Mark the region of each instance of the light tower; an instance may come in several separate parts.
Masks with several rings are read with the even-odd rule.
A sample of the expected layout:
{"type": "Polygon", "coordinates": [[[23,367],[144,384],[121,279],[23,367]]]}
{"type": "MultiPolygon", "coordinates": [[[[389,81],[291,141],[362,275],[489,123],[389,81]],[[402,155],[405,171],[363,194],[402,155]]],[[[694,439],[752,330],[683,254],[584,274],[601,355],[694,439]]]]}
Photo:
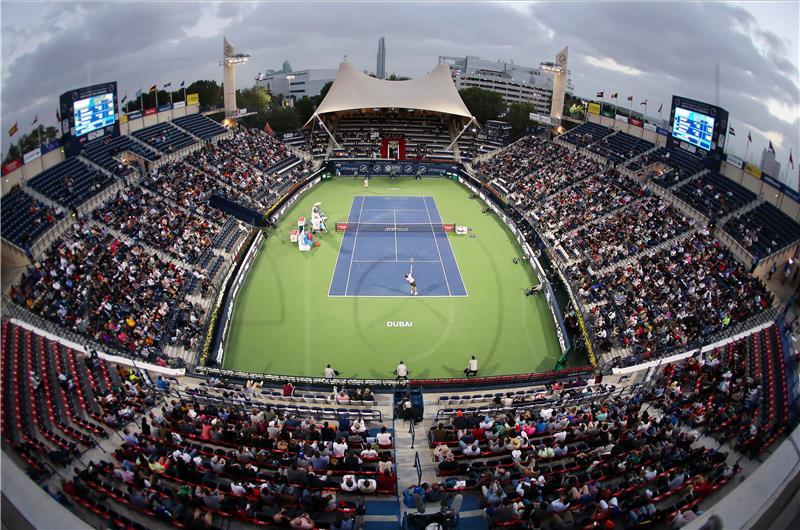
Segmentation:
{"type": "Polygon", "coordinates": [[[554,65],[543,65],[542,69],[549,71],[553,73],[553,91],[551,101],[551,117],[552,125],[556,126],[560,126],[563,113],[567,75],[568,70],[567,66],[568,62],[568,47],[566,47],[556,55],[556,59],[554,65]]]}
{"type": "Polygon", "coordinates": [[[247,62],[249,58],[249,54],[236,53],[234,48],[223,35],[223,60],[219,62],[223,68],[224,98],[225,118],[235,118],[237,114],[236,93],[236,66],[247,62]]]}

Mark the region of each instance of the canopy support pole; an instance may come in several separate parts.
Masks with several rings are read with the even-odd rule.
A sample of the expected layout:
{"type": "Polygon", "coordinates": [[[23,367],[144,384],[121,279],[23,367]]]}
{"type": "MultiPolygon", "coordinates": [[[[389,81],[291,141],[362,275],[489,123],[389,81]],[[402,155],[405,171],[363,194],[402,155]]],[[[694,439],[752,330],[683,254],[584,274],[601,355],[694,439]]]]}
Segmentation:
{"type": "Polygon", "coordinates": [[[321,118],[317,115],[317,119],[319,123],[325,131],[330,137],[334,142],[336,146],[336,148],[341,149],[342,149],[341,145],[340,145],[335,137],[329,130],[325,125],[321,118]]]}
{"type": "Polygon", "coordinates": [[[469,122],[465,125],[456,137],[446,149],[447,151],[452,150],[453,147],[460,137],[475,120],[475,119],[476,118],[472,117],[469,122]]]}

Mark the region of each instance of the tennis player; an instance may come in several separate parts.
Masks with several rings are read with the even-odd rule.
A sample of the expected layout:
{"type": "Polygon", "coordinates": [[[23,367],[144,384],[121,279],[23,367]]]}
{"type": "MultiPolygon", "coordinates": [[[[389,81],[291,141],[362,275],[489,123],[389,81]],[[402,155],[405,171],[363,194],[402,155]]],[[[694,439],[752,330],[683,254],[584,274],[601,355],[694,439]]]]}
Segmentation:
{"type": "Polygon", "coordinates": [[[364,181],[364,187],[365,191],[367,191],[369,187],[369,176],[365,176],[364,181]]]}
{"type": "Polygon", "coordinates": [[[413,276],[413,257],[411,260],[410,270],[409,273],[405,275],[405,279],[408,283],[410,287],[410,295],[416,295],[418,294],[416,282],[413,276]]]}

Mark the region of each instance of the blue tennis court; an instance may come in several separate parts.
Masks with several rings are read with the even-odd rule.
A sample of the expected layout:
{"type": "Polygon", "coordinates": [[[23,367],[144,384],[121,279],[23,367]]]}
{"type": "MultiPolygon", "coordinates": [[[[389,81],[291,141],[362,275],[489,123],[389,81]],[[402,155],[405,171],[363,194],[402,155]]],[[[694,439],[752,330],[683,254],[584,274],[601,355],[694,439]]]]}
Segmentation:
{"type": "Polygon", "coordinates": [[[446,232],[442,228],[443,223],[433,197],[398,197],[354,196],[347,222],[348,226],[340,247],[329,291],[329,296],[409,296],[409,287],[403,276],[409,272],[410,260],[414,259],[413,272],[420,296],[467,296],[466,290],[446,232]]]}

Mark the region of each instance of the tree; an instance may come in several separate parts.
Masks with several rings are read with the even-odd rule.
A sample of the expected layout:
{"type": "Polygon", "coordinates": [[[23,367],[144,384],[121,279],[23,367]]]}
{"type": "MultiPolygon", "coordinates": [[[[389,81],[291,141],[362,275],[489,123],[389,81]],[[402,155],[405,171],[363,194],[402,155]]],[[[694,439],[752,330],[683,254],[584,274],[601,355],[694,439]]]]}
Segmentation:
{"type": "Polygon", "coordinates": [[[513,103],[510,106],[505,118],[511,127],[513,135],[516,136],[521,135],[527,127],[528,127],[534,124],[529,118],[529,114],[536,112],[535,106],[530,103],[513,103]]]}
{"type": "Polygon", "coordinates": [[[198,80],[189,85],[186,90],[187,94],[197,93],[199,97],[201,110],[206,110],[221,107],[223,103],[223,87],[213,80],[198,80]]]}
{"type": "Polygon", "coordinates": [[[294,109],[298,116],[299,121],[304,125],[312,115],[316,107],[312,99],[305,96],[294,103],[294,109]]]}
{"type": "Polygon", "coordinates": [[[265,121],[269,123],[272,129],[276,132],[283,132],[296,131],[301,125],[298,114],[294,108],[286,108],[275,106],[265,114],[265,121]]]}
{"type": "Polygon", "coordinates": [[[476,87],[470,87],[459,91],[460,96],[469,110],[481,124],[485,125],[486,121],[495,119],[506,110],[506,106],[500,94],[487,90],[476,87]]]}
{"type": "Polygon", "coordinates": [[[584,119],[585,109],[583,101],[582,99],[571,94],[565,94],[564,107],[562,112],[564,116],[569,116],[580,120],[584,119]]]}
{"type": "Polygon", "coordinates": [[[38,132],[36,127],[28,133],[23,134],[9,145],[9,149],[2,163],[4,164],[10,161],[21,157],[22,155],[40,147],[39,138],[41,133],[41,144],[46,144],[56,138],[57,134],[57,129],[52,126],[46,126],[39,123],[38,132]],[[20,144],[21,146],[21,154],[20,151],[20,144]]]}
{"type": "Polygon", "coordinates": [[[254,87],[237,91],[237,106],[240,108],[244,108],[251,112],[266,112],[272,100],[271,96],[265,87],[255,86],[254,87]]]}
{"type": "Polygon", "coordinates": [[[404,76],[399,76],[394,73],[392,73],[387,79],[387,80],[392,81],[399,81],[410,80],[410,77],[404,76]]]}
{"type": "Polygon", "coordinates": [[[333,84],[333,81],[328,81],[322,88],[320,92],[319,96],[316,97],[316,105],[318,106],[325,97],[333,84]]]}

